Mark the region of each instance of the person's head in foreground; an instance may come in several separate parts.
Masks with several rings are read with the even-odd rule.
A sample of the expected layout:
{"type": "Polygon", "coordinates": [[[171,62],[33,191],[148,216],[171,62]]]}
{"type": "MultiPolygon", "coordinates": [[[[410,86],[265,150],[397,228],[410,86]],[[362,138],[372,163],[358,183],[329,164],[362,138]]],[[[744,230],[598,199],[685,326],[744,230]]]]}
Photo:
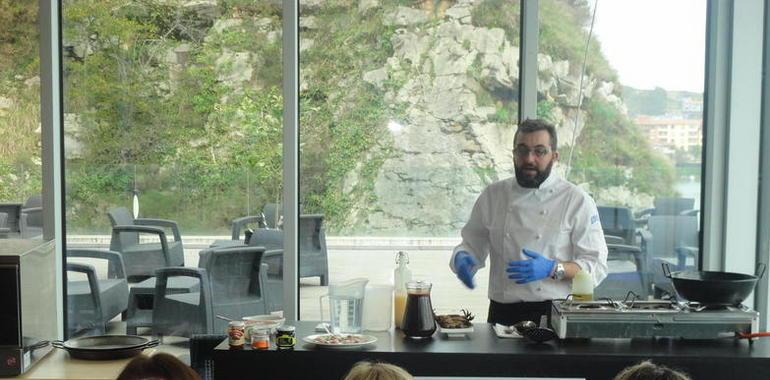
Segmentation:
{"type": "Polygon", "coordinates": [[[619,373],[613,380],[692,380],[687,374],[660,365],[657,365],[649,361],[644,361],[640,363],[626,368],[619,373]]]}
{"type": "Polygon", "coordinates": [[[347,375],[343,380],[413,380],[413,377],[406,371],[400,367],[386,363],[363,361],[355,364],[347,375]]]}
{"type": "Polygon", "coordinates": [[[116,380],[200,380],[198,374],[191,368],[172,355],[164,353],[158,353],[151,356],[140,355],[130,361],[116,380]]]}

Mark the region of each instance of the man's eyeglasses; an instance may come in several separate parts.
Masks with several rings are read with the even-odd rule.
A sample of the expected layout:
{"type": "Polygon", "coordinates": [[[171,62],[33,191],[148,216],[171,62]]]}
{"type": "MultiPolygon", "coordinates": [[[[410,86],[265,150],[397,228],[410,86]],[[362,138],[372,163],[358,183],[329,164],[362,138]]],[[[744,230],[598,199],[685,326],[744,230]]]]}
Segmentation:
{"type": "Polygon", "coordinates": [[[513,149],[513,153],[516,157],[521,158],[527,158],[531,152],[538,158],[542,158],[552,151],[548,148],[539,146],[532,149],[525,146],[519,146],[513,149]]]}

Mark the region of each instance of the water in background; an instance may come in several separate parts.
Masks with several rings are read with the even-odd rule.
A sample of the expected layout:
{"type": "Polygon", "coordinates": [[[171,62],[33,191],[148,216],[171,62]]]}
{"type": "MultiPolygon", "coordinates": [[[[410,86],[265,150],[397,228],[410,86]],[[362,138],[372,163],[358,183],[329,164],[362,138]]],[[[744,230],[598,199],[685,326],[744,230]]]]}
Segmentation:
{"type": "Polygon", "coordinates": [[[694,206],[696,209],[700,209],[701,201],[701,185],[700,178],[692,176],[688,178],[682,178],[677,183],[675,188],[679,193],[681,197],[690,198],[696,199],[695,200],[694,206]]]}

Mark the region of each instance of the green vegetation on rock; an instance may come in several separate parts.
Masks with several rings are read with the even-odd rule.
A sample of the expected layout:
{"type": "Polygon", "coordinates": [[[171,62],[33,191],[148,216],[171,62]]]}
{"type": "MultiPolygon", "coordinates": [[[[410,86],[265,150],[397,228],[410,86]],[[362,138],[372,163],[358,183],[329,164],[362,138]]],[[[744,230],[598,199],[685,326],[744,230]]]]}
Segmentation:
{"type": "MultiPolygon", "coordinates": [[[[282,119],[281,4],[269,1],[219,0],[214,8],[200,11],[167,1],[71,0],[63,1],[64,93],[67,135],[79,144],[69,153],[66,165],[67,231],[107,233],[107,208],[129,205],[132,192],[139,191],[143,215],[176,219],[187,233],[225,232],[233,218],[257,212],[265,203],[282,201],[282,119]]],[[[396,6],[425,7],[425,2],[405,0],[385,2],[363,11],[350,0],[327,0],[302,18],[309,23],[300,30],[300,193],[305,213],[324,213],[332,231],[345,231],[354,213],[380,212],[375,186],[384,163],[395,154],[387,123],[408,121],[410,106],[385,97],[402,89],[418,70],[401,61],[379,87],[362,80],[364,74],[392,64],[394,38],[402,29],[385,21],[396,6]]],[[[35,3],[0,0],[0,23],[11,26],[0,31],[0,89],[15,101],[9,111],[0,115],[0,201],[17,201],[40,190],[38,85],[17,79],[34,77],[38,70],[35,3]]],[[[587,119],[576,146],[571,179],[596,187],[623,186],[641,194],[672,194],[675,172],[667,159],[651,150],[641,132],[612,103],[590,97],[581,105],[587,119]]],[[[588,3],[582,0],[540,2],[540,50],[555,61],[568,61],[571,74],[579,69],[590,20],[588,3]]],[[[476,83],[476,104],[490,108],[486,121],[508,126],[517,121],[518,95],[510,89],[491,89],[481,76],[486,64],[477,57],[467,74],[476,83]]],[[[501,28],[509,45],[519,47],[519,0],[484,0],[475,6],[470,17],[473,27],[501,28]]],[[[598,80],[617,83],[617,77],[594,40],[589,47],[587,72],[598,80]]],[[[427,22],[412,29],[423,32],[446,22],[442,13],[450,2],[433,0],[427,22]]],[[[556,108],[570,106],[540,94],[537,116],[550,119],[556,108]]],[[[498,177],[496,168],[483,164],[470,170],[485,184],[498,177]]],[[[428,54],[422,54],[420,68],[431,64],[428,54]]],[[[423,75],[437,81],[433,65],[423,75]]],[[[457,46],[470,51],[472,43],[465,39],[457,46]]]]}

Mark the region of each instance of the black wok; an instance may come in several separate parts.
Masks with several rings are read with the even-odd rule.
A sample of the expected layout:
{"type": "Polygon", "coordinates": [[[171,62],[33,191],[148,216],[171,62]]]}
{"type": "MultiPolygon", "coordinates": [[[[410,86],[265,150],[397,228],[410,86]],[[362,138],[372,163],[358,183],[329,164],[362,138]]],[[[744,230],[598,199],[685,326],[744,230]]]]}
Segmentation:
{"type": "Polygon", "coordinates": [[[144,349],[157,346],[160,342],[156,339],[151,340],[143,337],[132,335],[101,335],[97,336],[90,336],[72,339],[65,341],[55,341],[51,344],[57,348],[64,349],[69,353],[72,358],[91,360],[104,360],[119,359],[131,357],[141,353],[144,349]]]}
{"type": "Polygon", "coordinates": [[[663,263],[663,271],[665,276],[671,279],[674,287],[679,296],[689,301],[698,302],[705,305],[739,305],[748,297],[753,290],[758,280],[765,273],[766,265],[761,263],[757,266],[756,275],[727,272],[707,271],[683,271],[671,272],[667,263],[663,263]]]}

